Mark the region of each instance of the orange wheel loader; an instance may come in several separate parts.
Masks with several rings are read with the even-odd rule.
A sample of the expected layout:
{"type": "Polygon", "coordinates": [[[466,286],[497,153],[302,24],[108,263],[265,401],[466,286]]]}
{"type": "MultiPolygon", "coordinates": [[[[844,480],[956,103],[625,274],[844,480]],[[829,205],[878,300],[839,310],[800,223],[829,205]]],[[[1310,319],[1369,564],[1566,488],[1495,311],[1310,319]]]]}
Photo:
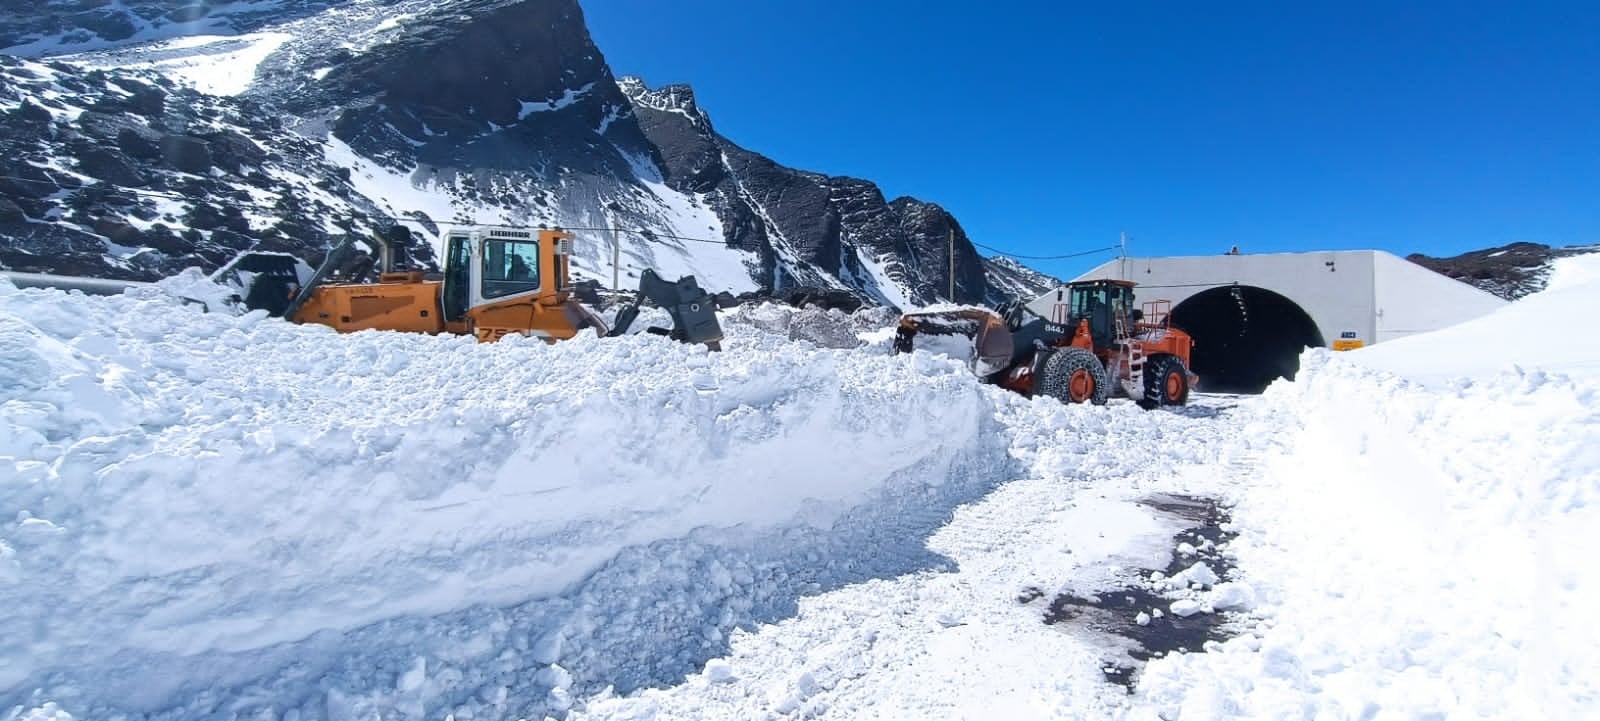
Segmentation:
{"type": "Polygon", "coordinates": [[[552,342],[570,338],[589,327],[600,337],[625,334],[647,297],[669,313],[676,327],[649,331],[719,350],[722,333],[711,297],[688,275],[672,283],[645,269],[635,302],[619,311],[614,329],[574,298],[568,265],[574,235],[564,230],[471,224],[445,230],[443,274],[427,274],[408,260],[403,225],[397,237],[373,237],[377,261],[337,279],[339,272],[362,265],[352,236],[333,249],[318,269],[306,280],[295,257],[283,253],[245,252],[212,275],[213,280],[238,287],[243,305],[300,323],[318,323],[345,332],[373,329],[432,334],[472,334],[481,341],[495,341],[514,333],[552,342]]]}
{"type": "Polygon", "coordinates": [[[1146,408],[1187,404],[1190,386],[1199,379],[1188,370],[1192,340],[1185,332],[1170,327],[1170,301],[1147,301],[1142,308],[1133,308],[1135,283],[1117,280],[1093,280],[1067,284],[1064,317],[1046,320],[1018,301],[995,310],[973,308],[904,314],[900,319],[894,345],[895,352],[912,352],[919,336],[969,336],[972,369],[982,380],[1026,395],[1045,394],[1069,403],[1105,404],[1113,393],[1127,396],[1146,408]]]}

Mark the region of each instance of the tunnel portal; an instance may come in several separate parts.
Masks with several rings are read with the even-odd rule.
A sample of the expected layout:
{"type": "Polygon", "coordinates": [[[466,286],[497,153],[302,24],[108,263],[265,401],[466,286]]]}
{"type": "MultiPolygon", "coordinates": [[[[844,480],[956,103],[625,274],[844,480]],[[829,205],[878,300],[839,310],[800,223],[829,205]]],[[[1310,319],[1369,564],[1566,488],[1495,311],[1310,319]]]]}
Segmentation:
{"type": "Polygon", "coordinates": [[[1200,376],[1196,391],[1230,393],[1260,393],[1278,377],[1292,380],[1298,368],[1298,356],[1305,347],[1322,347],[1326,345],[1317,325],[1299,305],[1280,294],[1258,287],[1246,285],[1230,285],[1206,290],[1187,298],[1173,308],[1171,325],[1190,334],[1195,342],[1191,358],[1191,370],[1200,376]]]}

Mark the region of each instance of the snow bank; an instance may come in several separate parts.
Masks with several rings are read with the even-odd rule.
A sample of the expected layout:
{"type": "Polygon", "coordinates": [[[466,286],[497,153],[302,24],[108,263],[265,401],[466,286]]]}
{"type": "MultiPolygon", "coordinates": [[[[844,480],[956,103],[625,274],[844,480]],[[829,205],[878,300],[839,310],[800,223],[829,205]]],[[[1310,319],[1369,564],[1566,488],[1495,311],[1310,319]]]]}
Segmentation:
{"type": "Polygon", "coordinates": [[[725,314],[722,323],[747,325],[797,341],[802,341],[826,348],[859,349],[881,354],[891,353],[894,327],[899,315],[890,309],[879,307],[864,307],[852,313],[846,313],[838,309],[824,309],[814,306],[802,308],[768,302],[738,306],[725,314]]]}
{"type": "Polygon", "coordinates": [[[568,695],[603,681],[622,688],[680,676],[719,652],[731,628],[788,613],[799,594],[939,563],[922,542],[956,506],[989,488],[1008,465],[984,389],[961,364],[928,358],[833,351],[733,323],[721,354],[646,334],[608,340],[584,336],[552,346],[518,338],[484,346],[464,338],[373,332],[345,335],[250,314],[209,313],[157,293],[98,298],[0,285],[0,603],[14,632],[0,637],[0,708],[55,702],[80,717],[164,710],[178,717],[302,707],[312,718],[371,712],[417,718],[423,709],[559,711],[568,695]]]}
{"type": "Polygon", "coordinates": [[[1600,306],[1600,253],[1555,259],[1547,288],[1482,317],[1431,333],[1393,340],[1349,353],[1349,358],[1370,367],[1390,371],[1419,382],[1440,386],[1466,378],[1489,375],[1517,367],[1542,369],[1550,372],[1600,375],[1600,337],[1587,328],[1591,310],[1600,306]]]}
{"type": "MultiPolygon", "coordinates": [[[[1071,406],[997,391],[991,398],[1019,464],[1017,478],[960,507],[925,543],[954,562],[937,569],[854,584],[802,599],[796,614],[733,637],[728,654],[670,687],[642,689],[627,696],[602,694],[580,700],[567,721],[803,719],[1114,719],[1126,697],[1122,688],[1105,682],[1106,658],[1125,657],[1127,641],[1078,621],[1046,626],[1043,619],[1057,593],[1091,594],[1126,587],[1132,573],[1165,564],[1175,534],[1193,523],[1135,502],[1153,492],[1213,494],[1231,479],[1226,465],[1238,451],[1239,429],[1232,421],[1216,422],[1230,402],[1169,412],[1146,412],[1127,402],[1071,406]],[[1030,588],[1037,597],[1031,602],[1018,597],[1030,588]]],[[[1129,624],[1140,608],[1125,611],[1129,624]]]]}
{"type": "Polygon", "coordinates": [[[1296,382],[1274,384],[1265,399],[1294,431],[1253,485],[1243,489],[1234,517],[1244,531],[1232,545],[1241,569],[1259,596],[1262,632],[1231,640],[1214,653],[1174,656],[1151,663],[1141,683],[1139,719],[1309,718],[1579,718],[1591,713],[1600,695],[1600,633],[1589,617],[1600,604],[1600,569],[1592,560],[1592,536],[1600,517],[1600,386],[1593,377],[1568,378],[1533,371],[1487,376],[1449,388],[1430,388],[1357,364],[1347,356],[1314,349],[1303,356],[1296,382]]]}

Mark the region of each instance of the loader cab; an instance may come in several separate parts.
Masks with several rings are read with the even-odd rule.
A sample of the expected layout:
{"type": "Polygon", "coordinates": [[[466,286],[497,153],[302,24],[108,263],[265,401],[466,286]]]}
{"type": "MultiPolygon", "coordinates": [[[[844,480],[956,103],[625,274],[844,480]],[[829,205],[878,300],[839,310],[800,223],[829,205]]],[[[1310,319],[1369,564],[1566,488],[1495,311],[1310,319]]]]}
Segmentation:
{"type": "Polygon", "coordinates": [[[1133,283],[1128,281],[1108,280],[1095,280],[1069,284],[1069,327],[1076,328],[1081,321],[1087,320],[1091,339],[1096,349],[1109,347],[1116,339],[1116,320],[1120,317],[1127,326],[1135,320],[1133,311],[1134,303],[1133,283]]]}
{"type": "Polygon", "coordinates": [[[446,237],[446,267],[441,300],[446,321],[463,320],[473,308],[508,300],[543,296],[559,302],[567,292],[568,256],[571,251],[571,234],[560,231],[497,226],[472,226],[451,230],[446,237]]]}

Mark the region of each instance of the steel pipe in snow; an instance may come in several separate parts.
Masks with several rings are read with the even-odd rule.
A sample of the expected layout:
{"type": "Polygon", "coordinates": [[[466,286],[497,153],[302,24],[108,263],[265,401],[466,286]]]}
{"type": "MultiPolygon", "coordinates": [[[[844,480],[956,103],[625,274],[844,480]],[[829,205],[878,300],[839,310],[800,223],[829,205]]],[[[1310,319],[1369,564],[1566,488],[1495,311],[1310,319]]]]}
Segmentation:
{"type": "Polygon", "coordinates": [[[113,279],[4,271],[0,271],[0,277],[9,281],[18,288],[55,288],[63,290],[73,290],[92,295],[118,295],[131,288],[150,286],[150,282],[113,279]]]}

